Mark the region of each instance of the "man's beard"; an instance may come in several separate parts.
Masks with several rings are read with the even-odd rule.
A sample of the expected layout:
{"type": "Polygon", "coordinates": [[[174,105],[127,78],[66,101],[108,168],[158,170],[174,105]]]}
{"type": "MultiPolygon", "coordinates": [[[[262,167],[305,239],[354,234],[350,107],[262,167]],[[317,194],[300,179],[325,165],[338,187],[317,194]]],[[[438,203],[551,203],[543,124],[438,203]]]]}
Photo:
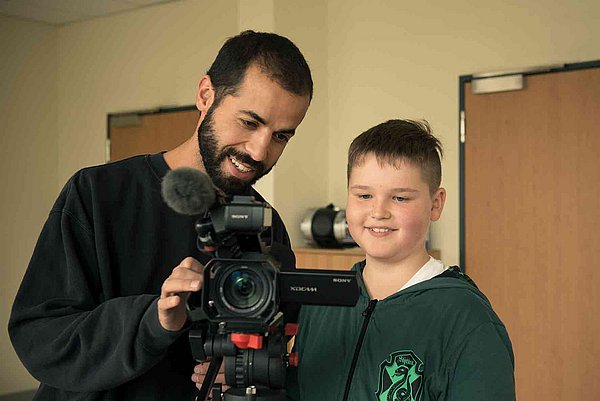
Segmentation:
{"type": "Polygon", "coordinates": [[[213,122],[213,107],[207,111],[206,116],[200,125],[198,131],[199,152],[206,172],[215,186],[228,195],[246,194],[254,183],[259,179],[270,172],[272,167],[267,169],[265,165],[252,159],[248,154],[242,153],[233,148],[219,149],[213,122]],[[223,162],[231,156],[254,170],[254,177],[249,181],[244,181],[232,176],[226,176],[222,167],[223,162]]]}

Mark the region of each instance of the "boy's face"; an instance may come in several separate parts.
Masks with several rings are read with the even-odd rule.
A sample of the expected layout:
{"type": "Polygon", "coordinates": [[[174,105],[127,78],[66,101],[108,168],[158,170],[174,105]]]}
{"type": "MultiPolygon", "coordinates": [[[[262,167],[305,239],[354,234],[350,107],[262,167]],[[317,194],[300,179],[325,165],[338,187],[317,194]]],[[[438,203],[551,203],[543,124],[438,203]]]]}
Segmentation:
{"type": "Polygon", "coordinates": [[[386,263],[395,263],[422,258],[427,255],[424,246],[424,242],[430,222],[438,220],[442,212],[445,200],[445,190],[441,187],[431,197],[428,185],[423,179],[420,169],[412,164],[402,161],[395,166],[388,163],[380,165],[374,154],[367,154],[361,164],[353,167],[349,181],[346,215],[350,232],[353,238],[367,254],[368,259],[373,259],[386,263]]]}

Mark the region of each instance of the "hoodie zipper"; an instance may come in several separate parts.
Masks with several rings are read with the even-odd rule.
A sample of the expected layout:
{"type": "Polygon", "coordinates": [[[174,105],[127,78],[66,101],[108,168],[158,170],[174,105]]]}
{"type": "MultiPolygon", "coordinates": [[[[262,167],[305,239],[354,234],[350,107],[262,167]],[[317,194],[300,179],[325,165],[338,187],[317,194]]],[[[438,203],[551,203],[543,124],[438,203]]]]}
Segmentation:
{"type": "Polygon", "coordinates": [[[369,301],[367,308],[363,312],[364,319],[356,346],[352,361],[350,367],[350,369],[345,388],[343,399],[343,401],[347,401],[354,373],[360,352],[362,345],[371,316],[373,312],[378,301],[377,298],[369,301]]]}

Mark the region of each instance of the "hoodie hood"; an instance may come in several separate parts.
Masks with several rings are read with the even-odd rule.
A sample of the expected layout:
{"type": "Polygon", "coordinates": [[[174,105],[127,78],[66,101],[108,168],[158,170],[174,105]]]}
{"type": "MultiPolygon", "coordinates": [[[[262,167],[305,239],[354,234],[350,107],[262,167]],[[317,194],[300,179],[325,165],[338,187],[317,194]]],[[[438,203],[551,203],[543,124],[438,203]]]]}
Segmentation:
{"type": "MultiPolygon", "coordinates": [[[[478,298],[485,303],[491,308],[491,304],[488,298],[480,291],[475,283],[469,276],[462,272],[459,266],[451,266],[442,273],[432,278],[399,291],[380,301],[381,302],[395,301],[403,298],[406,300],[429,291],[447,289],[454,291],[465,291],[470,293],[478,298]]],[[[366,259],[357,263],[352,267],[352,271],[358,272],[361,291],[361,296],[369,297],[363,278],[363,271],[366,265],[366,259]]]]}

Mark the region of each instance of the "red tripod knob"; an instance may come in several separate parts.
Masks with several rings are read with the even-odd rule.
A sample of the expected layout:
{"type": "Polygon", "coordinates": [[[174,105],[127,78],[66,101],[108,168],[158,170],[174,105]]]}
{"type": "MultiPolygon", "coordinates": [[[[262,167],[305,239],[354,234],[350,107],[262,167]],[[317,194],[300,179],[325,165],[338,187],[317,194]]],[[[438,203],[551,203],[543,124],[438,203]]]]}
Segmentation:
{"type": "Polygon", "coordinates": [[[291,366],[297,367],[298,365],[299,360],[297,352],[293,352],[289,354],[288,360],[288,364],[291,366]]]}
{"type": "Polygon", "coordinates": [[[240,349],[246,349],[250,348],[255,349],[262,349],[262,344],[263,338],[261,335],[255,334],[235,333],[231,333],[231,341],[240,349]]]}

